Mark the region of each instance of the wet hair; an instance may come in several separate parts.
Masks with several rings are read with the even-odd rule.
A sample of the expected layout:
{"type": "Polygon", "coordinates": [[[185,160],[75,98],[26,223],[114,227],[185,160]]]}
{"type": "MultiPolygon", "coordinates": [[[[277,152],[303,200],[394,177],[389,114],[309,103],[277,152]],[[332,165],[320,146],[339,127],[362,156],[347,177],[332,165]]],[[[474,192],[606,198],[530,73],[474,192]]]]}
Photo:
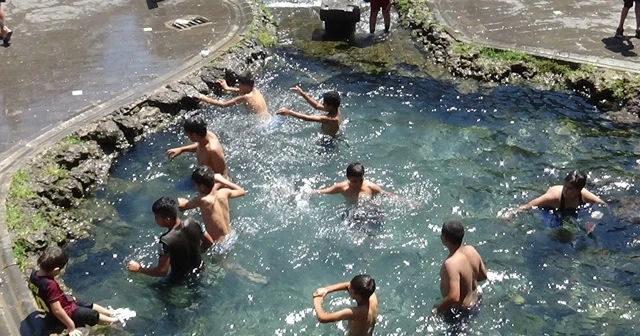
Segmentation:
{"type": "Polygon", "coordinates": [[[464,234],[464,227],[461,222],[452,220],[444,222],[442,229],[442,234],[445,239],[449,242],[455,245],[461,245],[463,240],[464,234]]]}
{"type": "Polygon", "coordinates": [[[375,291],[376,287],[375,280],[371,276],[364,274],[360,275],[356,275],[350,282],[350,287],[354,294],[358,295],[362,300],[368,300],[375,291]]]}
{"type": "Polygon", "coordinates": [[[363,178],[365,170],[364,171],[364,166],[358,162],[354,162],[356,163],[352,163],[347,167],[346,174],[347,178],[352,177],[356,177],[363,178]]]}
{"type": "Polygon", "coordinates": [[[254,87],[254,79],[251,73],[249,72],[246,73],[241,75],[237,78],[239,84],[248,86],[252,88],[254,87]]]}
{"type": "Polygon", "coordinates": [[[207,132],[207,124],[205,120],[200,116],[192,116],[184,122],[184,131],[189,134],[195,134],[201,137],[206,136],[207,132]]]}
{"type": "Polygon", "coordinates": [[[336,109],[338,109],[340,105],[341,101],[340,94],[336,91],[330,91],[323,94],[323,104],[326,106],[332,107],[336,109]]]}
{"type": "Polygon", "coordinates": [[[210,167],[201,165],[196,168],[192,174],[191,178],[193,182],[199,185],[202,185],[209,189],[213,188],[215,181],[215,173],[210,167]]]}
{"type": "Polygon", "coordinates": [[[152,208],[152,212],[157,215],[163,218],[169,218],[173,220],[177,219],[178,213],[178,204],[176,200],[172,198],[166,197],[161,197],[153,203],[152,208]]]}
{"type": "Polygon", "coordinates": [[[584,188],[586,184],[586,175],[580,171],[576,170],[575,170],[571,172],[565,177],[564,183],[570,185],[578,190],[580,190],[584,188]]]}
{"type": "Polygon", "coordinates": [[[64,250],[59,247],[55,246],[54,247],[50,247],[45,250],[42,255],[38,258],[37,262],[41,270],[48,273],[52,271],[57,268],[61,269],[65,267],[68,261],[68,257],[64,250]]]}

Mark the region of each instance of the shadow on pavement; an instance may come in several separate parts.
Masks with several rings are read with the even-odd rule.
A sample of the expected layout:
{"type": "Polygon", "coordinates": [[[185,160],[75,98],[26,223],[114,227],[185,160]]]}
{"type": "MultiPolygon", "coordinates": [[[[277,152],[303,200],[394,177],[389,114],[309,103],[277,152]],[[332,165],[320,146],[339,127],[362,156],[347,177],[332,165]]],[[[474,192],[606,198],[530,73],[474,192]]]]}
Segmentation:
{"type": "Polygon", "coordinates": [[[606,49],[616,53],[618,53],[625,57],[634,57],[639,56],[633,51],[634,47],[630,37],[620,38],[611,37],[607,37],[602,39],[602,41],[605,45],[606,49]]]}

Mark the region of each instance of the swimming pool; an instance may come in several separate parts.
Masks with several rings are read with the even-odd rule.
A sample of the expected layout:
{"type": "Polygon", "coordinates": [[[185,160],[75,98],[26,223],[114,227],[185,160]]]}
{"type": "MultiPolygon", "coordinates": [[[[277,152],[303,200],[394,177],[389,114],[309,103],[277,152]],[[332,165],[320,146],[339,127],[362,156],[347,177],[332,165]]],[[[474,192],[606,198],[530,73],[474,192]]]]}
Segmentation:
{"type": "MultiPolygon", "coordinates": [[[[111,179],[82,210],[96,214],[94,239],[77,242],[68,248],[72,258],[63,278],[78,298],[88,298],[107,306],[132,308],[138,315],[123,329],[134,335],[337,335],[339,325],[319,325],[312,311],[311,293],[318,287],[349,279],[360,272],[371,274],[378,284],[379,316],[376,335],[411,335],[443,331],[443,322],[425,317],[439,300],[438,273],[445,251],[438,237],[443,220],[460,217],[467,230],[465,241],[477,247],[496,282],[484,287],[484,304],[469,330],[474,334],[491,335],[534,334],[634,334],[637,327],[640,283],[637,279],[638,228],[617,221],[606,211],[591,237],[574,227],[558,238],[558,232],[545,228],[537,212],[526,213],[507,223],[495,216],[501,209],[524,202],[562,180],[568,171],[578,168],[590,174],[588,188],[608,201],[635,193],[638,149],[632,131],[621,130],[602,119],[596,109],[574,95],[513,86],[459,90],[454,83],[424,76],[366,75],[281,51],[256,78],[272,110],[285,106],[300,111],[311,111],[302,99],[287,90],[298,83],[315,97],[332,88],[342,93],[343,135],[336,149],[327,149],[318,143],[318,125],[289,119],[271,130],[258,125],[242,109],[207,109],[200,111],[210,123],[210,129],[221,138],[233,180],[249,192],[245,197],[231,201],[232,226],[241,234],[229,260],[270,279],[267,284],[257,284],[217,266],[210,258],[205,258],[208,268],[200,284],[169,288],[148,277],[126,272],[126,261],[133,259],[156,263],[157,238],[163,231],[154,223],[149,206],[162,195],[181,197],[196,194],[188,181],[196,159],[186,154],[169,163],[163,156],[166,149],[188,142],[178,122],[143,141],[118,160],[111,170],[111,179]],[[349,229],[341,217],[345,206],[340,196],[299,197],[302,189],[323,187],[342,179],[347,165],[355,160],[365,164],[366,177],[403,196],[402,200],[377,199],[385,216],[384,228],[369,234],[349,229]]],[[[334,295],[324,302],[327,309],[347,304],[346,296],[334,295]]]]}

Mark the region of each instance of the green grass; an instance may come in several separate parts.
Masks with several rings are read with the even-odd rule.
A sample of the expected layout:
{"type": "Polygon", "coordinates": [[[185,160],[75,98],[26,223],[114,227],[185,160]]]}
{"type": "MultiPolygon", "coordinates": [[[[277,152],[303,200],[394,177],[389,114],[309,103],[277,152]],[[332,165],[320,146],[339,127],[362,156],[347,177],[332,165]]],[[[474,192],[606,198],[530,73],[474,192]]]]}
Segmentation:
{"type": "Polygon", "coordinates": [[[14,230],[18,228],[23,225],[22,216],[19,210],[13,206],[7,205],[6,210],[6,220],[7,226],[9,230],[14,230]]]}
{"type": "Polygon", "coordinates": [[[83,142],[76,134],[72,134],[62,139],[61,141],[63,144],[72,145],[78,144],[83,142]]]}
{"type": "Polygon", "coordinates": [[[460,43],[453,44],[451,48],[453,52],[459,55],[466,55],[475,54],[480,52],[482,48],[477,45],[462,42],[460,43]]]}
{"type": "Polygon", "coordinates": [[[24,201],[38,197],[29,185],[29,176],[25,168],[23,168],[14,173],[11,180],[11,185],[9,191],[9,198],[15,201],[24,201]]]}
{"type": "Polygon", "coordinates": [[[14,242],[12,248],[14,256],[19,267],[23,273],[25,272],[27,267],[27,263],[26,259],[27,255],[25,248],[22,244],[14,242]]]}
{"type": "Polygon", "coordinates": [[[269,33],[264,31],[260,31],[257,35],[257,39],[260,44],[265,47],[272,47],[276,45],[276,39],[269,33]]]}
{"type": "Polygon", "coordinates": [[[569,65],[562,64],[558,61],[541,58],[530,55],[523,52],[497,49],[487,47],[483,47],[480,51],[480,55],[486,58],[503,62],[504,63],[516,63],[521,62],[526,63],[536,68],[538,72],[543,73],[559,74],[565,76],[574,71],[569,65]]]}
{"type": "Polygon", "coordinates": [[[51,176],[60,179],[65,177],[68,176],[69,172],[68,170],[61,167],[51,159],[47,161],[43,169],[43,173],[47,176],[51,176]]]}

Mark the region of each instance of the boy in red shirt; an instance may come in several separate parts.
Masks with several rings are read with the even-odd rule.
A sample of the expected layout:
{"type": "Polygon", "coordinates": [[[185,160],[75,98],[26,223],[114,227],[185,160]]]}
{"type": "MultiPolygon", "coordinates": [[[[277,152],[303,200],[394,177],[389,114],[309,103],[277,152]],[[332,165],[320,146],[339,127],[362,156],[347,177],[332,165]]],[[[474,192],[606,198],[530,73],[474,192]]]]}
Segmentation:
{"type": "Polygon", "coordinates": [[[92,326],[98,324],[111,324],[118,321],[112,312],[96,304],[85,304],[76,302],[74,298],[64,294],[57,282],[54,279],[66,265],[68,261],[68,257],[64,251],[58,247],[50,247],[38,259],[39,269],[32,272],[29,281],[29,287],[33,294],[39,308],[45,312],[45,320],[47,324],[51,323],[62,324],[67,327],[68,335],[73,336],[79,336],[83,334],[76,327],[92,326]]]}

